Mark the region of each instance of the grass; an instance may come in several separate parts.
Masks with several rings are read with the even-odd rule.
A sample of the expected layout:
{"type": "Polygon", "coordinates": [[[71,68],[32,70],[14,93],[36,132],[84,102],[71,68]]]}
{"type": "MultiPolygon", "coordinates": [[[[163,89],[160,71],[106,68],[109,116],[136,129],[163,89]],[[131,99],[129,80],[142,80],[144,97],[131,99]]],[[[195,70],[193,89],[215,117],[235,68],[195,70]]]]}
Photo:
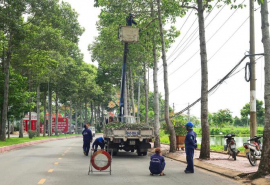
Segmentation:
{"type": "MultiPolygon", "coordinates": [[[[168,144],[170,143],[168,135],[165,134],[164,131],[160,131],[160,142],[163,144],[168,144]]],[[[211,145],[210,148],[210,150],[218,152],[224,151],[224,146],[222,145],[211,145]]],[[[246,149],[242,146],[237,148],[240,152],[244,152],[245,150],[246,149]]],[[[199,143],[198,145],[198,149],[200,149],[201,145],[199,143]]]]}
{"type": "Polygon", "coordinates": [[[41,140],[52,138],[67,137],[75,136],[79,136],[82,134],[70,134],[64,135],[66,134],[62,134],[58,136],[53,136],[47,137],[49,136],[44,137],[40,136],[41,137],[35,137],[31,139],[29,137],[25,137],[25,136],[22,138],[17,137],[13,137],[9,139],[6,139],[6,141],[0,141],[0,147],[14,145],[14,144],[18,144],[32,141],[41,140]]]}

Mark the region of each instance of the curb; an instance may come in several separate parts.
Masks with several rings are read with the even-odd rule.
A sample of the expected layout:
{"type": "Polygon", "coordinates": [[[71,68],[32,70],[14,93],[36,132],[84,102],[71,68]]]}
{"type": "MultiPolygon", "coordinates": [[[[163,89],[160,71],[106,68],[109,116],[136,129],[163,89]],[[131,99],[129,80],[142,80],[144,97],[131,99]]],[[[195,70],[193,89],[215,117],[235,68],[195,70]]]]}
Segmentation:
{"type": "Polygon", "coordinates": [[[33,141],[17,144],[12,145],[8,146],[0,147],[0,153],[2,153],[12,150],[19,148],[20,148],[24,147],[38,144],[47,142],[51,141],[62,140],[75,138],[79,138],[83,136],[71,136],[69,137],[53,138],[46,139],[33,141]]]}
{"type": "MultiPolygon", "coordinates": [[[[212,164],[206,163],[198,159],[194,159],[194,166],[208,171],[214,173],[236,180],[240,180],[243,176],[246,176],[251,173],[245,173],[233,170],[220,167],[212,164]]],[[[176,161],[181,162],[186,164],[186,158],[182,156],[180,156],[174,153],[167,153],[166,149],[163,156],[176,161]]],[[[251,184],[252,185],[268,185],[270,184],[270,180],[266,178],[260,178],[250,182],[251,184]]],[[[153,148],[149,149],[149,152],[154,153],[153,150],[153,148]]],[[[163,151],[162,152],[163,154],[163,151]]]]}
{"type": "MultiPolygon", "coordinates": [[[[194,159],[194,166],[211,172],[224,176],[230,178],[237,180],[240,179],[239,175],[243,175],[243,173],[241,172],[229,169],[223,168],[220,167],[215,165],[206,163],[197,159],[194,159]]],[[[184,163],[186,163],[186,158],[182,156],[176,155],[178,154],[162,152],[164,154],[163,156],[168,158],[174,160],[184,163]]],[[[150,150],[151,154],[152,153],[154,152],[150,150]]]]}

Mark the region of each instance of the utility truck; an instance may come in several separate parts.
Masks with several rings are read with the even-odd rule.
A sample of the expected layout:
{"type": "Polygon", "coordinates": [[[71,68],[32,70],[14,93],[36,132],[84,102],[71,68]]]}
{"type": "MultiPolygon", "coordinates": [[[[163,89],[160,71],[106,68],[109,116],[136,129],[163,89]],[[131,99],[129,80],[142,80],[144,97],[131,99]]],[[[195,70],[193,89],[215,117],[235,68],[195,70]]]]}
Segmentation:
{"type": "Polygon", "coordinates": [[[106,148],[113,151],[113,155],[117,155],[117,154],[119,150],[123,150],[127,152],[137,152],[138,156],[143,156],[147,155],[147,150],[152,147],[151,146],[150,142],[154,139],[154,131],[153,127],[148,126],[144,124],[140,124],[136,123],[135,117],[131,116],[124,116],[122,122],[115,122],[107,124],[104,128],[103,136],[106,143],[106,148]]]}
{"type": "Polygon", "coordinates": [[[130,14],[130,17],[127,18],[127,26],[119,26],[120,37],[120,41],[124,43],[124,57],[122,69],[121,91],[120,102],[120,110],[119,117],[114,120],[113,123],[109,123],[105,125],[103,130],[104,132],[103,134],[105,142],[105,148],[113,151],[113,155],[117,155],[119,150],[123,150],[127,152],[134,152],[136,151],[139,156],[143,155],[143,156],[147,155],[147,150],[151,147],[150,143],[154,137],[154,129],[148,125],[136,123],[136,119],[132,116],[128,116],[124,110],[125,85],[126,70],[127,64],[126,62],[128,50],[128,43],[134,43],[138,42],[139,36],[139,29],[130,27],[134,23],[133,18],[133,14],[130,14]]]}

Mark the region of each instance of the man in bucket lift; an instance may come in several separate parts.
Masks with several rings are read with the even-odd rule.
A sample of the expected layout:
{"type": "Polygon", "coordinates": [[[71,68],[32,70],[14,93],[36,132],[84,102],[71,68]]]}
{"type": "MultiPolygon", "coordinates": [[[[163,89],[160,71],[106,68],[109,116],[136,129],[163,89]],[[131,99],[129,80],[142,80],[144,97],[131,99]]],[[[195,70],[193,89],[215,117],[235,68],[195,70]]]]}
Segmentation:
{"type": "Polygon", "coordinates": [[[137,24],[133,19],[135,17],[134,14],[130,13],[129,13],[129,15],[126,19],[126,25],[128,26],[132,26],[132,24],[138,25],[137,24]]]}

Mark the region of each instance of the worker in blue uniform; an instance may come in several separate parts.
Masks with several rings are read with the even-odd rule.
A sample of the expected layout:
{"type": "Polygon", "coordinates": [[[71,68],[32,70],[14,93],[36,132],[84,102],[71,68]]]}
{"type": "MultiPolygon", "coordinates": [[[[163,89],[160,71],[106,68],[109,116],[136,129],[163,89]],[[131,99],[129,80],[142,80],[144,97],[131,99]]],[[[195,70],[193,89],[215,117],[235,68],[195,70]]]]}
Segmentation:
{"type": "Polygon", "coordinates": [[[90,147],[90,143],[92,142],[92,133],[90,129],[88,129],[89,125],[84,125],[84,130],[82,131],[83,139],[83,152],[85,156],[88,156],[89,151],[90,147]]]}
{"type": "Polygon", "coordinates": [[[100,137],[98,138],[93,142],[92,147],[92,151],[93,149],[95,153],[96,152],[98,147],[98,146],[103,150],[105,145],[105,141],[104,141],[103,137],[100,137]]]}
{"type": "Polygon", "coordinates": [[[149,169],[150,171],[150,175],[159,174],[160,176],[164,176],[165,175],[164,171],[165,165],[165,161],[164,157],[161,154],[161,152],[160,148],[156,148],[155,151],[155,155],[154,153],[151,157],[149,169]]]}
{"type": "Polygon", "coordinates": [[[185,125],[187,132],[185,140],[185,147],[186,155],[187,167],[185,171],[183,172],[188,173],[194,173],[194,165],[193,161],[194,155],[194,149],[198,148],[197,147],[197,142],[196,138],[197,134],[193,131],[193,124],[190,122],[189,122],[185,125]]]}
{"type": "Polygon", "coordinates": [[[126,19],[126,25],[128,26],[132,26],[132,24],[138,25],[137,24],[134,20],[133,20],[135,16],[133,15],[135,14],[129,13],[129,15],[126,19]]]}

